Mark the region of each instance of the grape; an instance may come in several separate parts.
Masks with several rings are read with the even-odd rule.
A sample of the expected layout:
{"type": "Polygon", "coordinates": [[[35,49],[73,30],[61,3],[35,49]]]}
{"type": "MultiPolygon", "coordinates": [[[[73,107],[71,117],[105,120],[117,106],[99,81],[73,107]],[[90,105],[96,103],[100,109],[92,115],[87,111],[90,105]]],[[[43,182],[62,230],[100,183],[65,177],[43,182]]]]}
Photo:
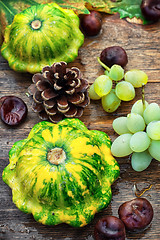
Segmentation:
{"type": "Polygon", "coordinates": [[[144,151],[149,147],[150,143],[150,139],[147,134],[146,132],[140,131],[138,132],[137,132],[131,137],[130,144],[131,149],[135,152],[142,152],[144,151]]]}
{"type": "Polygon", "coordinates": [[[160,108],[158,104],[156,103],[152,103],[148,105],[144,111],[143,116],[146,123],[147,124],[148,124],[152,121],[156,121],[160,120],[160,108]]]}
{"type": "Polygon", "coordinates": [[[150,164],[152,160],[152,156],[149,153],[147,149],[146,151],[140,152],[135,152],[132,154],[131,161],[132,168],[136,171],[140,172],[141,171],[145,170],[150,164]]]}
{"type": "Polygon", "coordinates": [[[145,85],[147,83],[148,79],[148,77],[146,73],[140,70],[136,69],[133,69],[125,73],[124,77],[125,81],[129,82],[136,88],[142,87],[142,85],[145,85]]]}
{"type": "Polygon", "coordinates": [[[148,150],[151,156],[157,160],[160,161],[160,141],[156,140],[152,140],[148,150]]]}
{"type": "Polygon", "coordinates": [[[145,128],[145,124],[144,120],[142,116],[136,113],[131,113],[127,115],[127,126],[130,131],[130,132],[135,133],[141,131],[143,131],[145,128]]]}
{"type": "Polygon", "coordinates": [[[101,97],[107,94],[111,91],[112,87],[112,81],[109,77],[105,75],[102,75],[100,76],[95,80],[94,85],[94,91],[101,97]]]}
{"type": "Polygon", "coordinates": [[[142,100],[137,100],[139,101],[136,101],[133,105],[131,109],[131,113],[136,113],[142,116],[143,116],[143,113],[147,106],[148,106],[148,102],[146,100],[144,105],[142,102],[142,100]]]}
{"type": "Polygon", "coordinates": [[[112,143],[111,150],[112,154],[116,157],[124,157],[129,155],[133,152],[131,148],[130,147],[130,140],[132,136],[132,134],[128,133],[124,134],[123,134],[116,138],[114,142],[112,143]]]}
{"type": "Polygon", "coordinates": [[[115,90],[116,92],[116,96],[117,94],[118,98],[124,101],[128,101],[132,100],[135,96],[135,90],[132,84],[128,82],[124,81],[119,82],[116,86],[115,90]]]}
{"type": "Polygon", "coordinates": [[[120,106],[121,100],[116,96],[115,91],[116,90],[112,89],[109,94],[106,95],[102,97],[102,106],[105,111],[110,113],[113,112],[120,106]]]}
{"type": "Polygon", "coordinates": [[[160,140],[160,121],[153,121],[149,123],[146,129],[146,131],[149,137],[153,140],[160,140]]]}
{"type": "Polygon", "coordinates": [[[101,97],[100,98],[94,90],[94,84],[92,84],[89,89],[89,97],[93,100],[99,100],[101,97]]]}
{"type": "Polygon", "coordinates": [[[112,80],[116,81],[120,81],[124,76],[124,69],[119,65],[114,64],[111,68],[109,72],[109,76],[112,80]]]}
{"type": "Polygon", "coordinates": [[[113,126],[114,131],[120,135],[127,133],[131,133],[127,127],[127,117],[120,117],[116,118],[113,122],[112,126],[113,126]]]}

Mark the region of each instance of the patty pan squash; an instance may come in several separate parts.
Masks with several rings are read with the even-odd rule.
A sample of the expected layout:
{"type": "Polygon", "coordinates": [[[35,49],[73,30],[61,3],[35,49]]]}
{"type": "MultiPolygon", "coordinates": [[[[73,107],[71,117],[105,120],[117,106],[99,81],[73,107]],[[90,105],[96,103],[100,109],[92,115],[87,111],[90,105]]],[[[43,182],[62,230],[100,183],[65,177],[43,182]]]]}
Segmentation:
{"type": "Polygon", "coordinates": [[[36,221],[40,222],[47,225],[55,225],[63,222],[76,227],[81,227],[89,223],[93,217],[95,213],[108,206],[111,200],[112,195],[111,188],[111,184],[116,180],[120,173],[118,164],[111,154],[110,148],[111,142],[108,136],[103,132],[95,130],[88,130],[86,126],[78,119],[67,119],[67,118],[55,124],[45,121],[40,122],[33,127],[27,139],[16,142],[11,149],[9,153],[10,164],[3,170],[3,181],[12,188],[13,201],[19,209],[26,213],[32,213],[36,221]]]}
{"type": "Polygon", "coordinates": [[[13,21],[11,25],[7,26],[5,32],[4,37],[4,41],[1,48],[1,53],[4,58],[7,59],[11,68],[16,71],[33,73],[40,72],[44,66],[48,65],[51,66],[55,62],[64,61],[68,63],[73,61],[77,56],[79,47],[83,44],[84,40],[84,36],[81,32],[79,28],[79,19],[77,15],[71,10],[64,9],[60,7],[55,3],[48,4],[43,4],[35,5],[31,7],[26,9],[15,16],[13,21]]]}

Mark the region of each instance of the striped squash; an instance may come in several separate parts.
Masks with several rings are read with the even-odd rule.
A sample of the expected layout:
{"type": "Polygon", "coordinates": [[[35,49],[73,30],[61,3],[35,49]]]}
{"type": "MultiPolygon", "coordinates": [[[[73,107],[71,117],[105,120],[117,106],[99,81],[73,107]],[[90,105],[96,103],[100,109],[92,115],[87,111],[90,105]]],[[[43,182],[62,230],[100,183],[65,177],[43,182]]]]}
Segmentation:
{"type": "Polygon", "coordinates": [[[75,227],[81,227],[89,223],[94,216],[95,213],[108,206],[111,200],[112,195],[111,188],[111,184],[116,180],[120,173],[118,164],[111,154],[110,148],[111,142],[108,136],[103,132],[95,130],[88,130],[84,124],[78,119],[67,119],[67,118],[56,124],[44,121],[37,124],[33,127],[27,139],[22,140],[15,143],[9,153],[10,164],[3,170],[3,181],[12,188],[13,201],[20,210],[27,213],[32,213],[36,221],[40,222],[47,225],[55,225],[64,222],[75,227]]]}
{"type": "Polygon", "coordinates": [[[5,32],[4,37],[4,41],[1,48],[1,53],[4,58],[7,59],[11,68],[16,71],[33,73],[40,72],[44,66],[48,65],[51,66],[55,62],[65,61],[66,62],[72,62],[77,56],[79,47],[84,43],[84,37],[79,28],[79,19],[77,15],[71,10],[63,9],[55,3],[51,3],[49,4],[43,4],[35,5],[15,15],[14,19],[11,25],[7,26],[5,32]]]}

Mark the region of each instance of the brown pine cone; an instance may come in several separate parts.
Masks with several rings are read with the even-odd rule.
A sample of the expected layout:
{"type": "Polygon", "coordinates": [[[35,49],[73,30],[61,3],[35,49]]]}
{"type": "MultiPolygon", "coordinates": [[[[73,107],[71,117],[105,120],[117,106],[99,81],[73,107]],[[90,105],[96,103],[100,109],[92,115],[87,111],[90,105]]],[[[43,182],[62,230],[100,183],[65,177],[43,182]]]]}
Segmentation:
{"type": "Polygon", "coordinates": [[[89,98],[87,88],[88,90],[88,82],[81,78],[81,73],[79,69],[75,67],[67,68],[67,62],[59,62],[55,63],[51,66],[47,66],[43,68],[42,73],[38,73],[34,74],[32,79],[33,83],[30,86],[28,90],[32,96],[33,100],[32,108],[34,112],[38,112],[39,116],[42,120],[50,120],[55,123],[59,122],[61,120],[66,117],[78,117],[82,116],[84,108],[91,102],[89,98]]]}

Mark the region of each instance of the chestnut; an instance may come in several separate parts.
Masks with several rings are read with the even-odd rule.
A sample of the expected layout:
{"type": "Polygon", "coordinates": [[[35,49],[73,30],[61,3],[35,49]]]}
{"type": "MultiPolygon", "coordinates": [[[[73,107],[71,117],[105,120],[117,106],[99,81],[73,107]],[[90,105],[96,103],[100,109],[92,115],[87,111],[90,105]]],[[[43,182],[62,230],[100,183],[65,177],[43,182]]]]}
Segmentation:
{"type": "Polygon", "coordinates": [[[134,199],[126,202],[121,205],[120,206],[118,210],[119,217],[123,222],[125,226],[126,230],[131,231],[129,232],[134,232],[138,231],[143,230],[150,224],[153,218],[153,209],[151,204],[147,199],[143,198],[136,198],[134,199]]]}
{"type": "Polygon", "coordinates": [[[94,36],[98,35],[102,27],[102,20],[101,15],[100,13],[95,11],[91,11],[91,13],[89,14],[85,14],[80,16],[80,26],[85,35],[90,36],[94,36]]]}
{"type": "Polygon", "coordinates": [[[126,52],[122,47],[118,46],[111,46],[106,48],[101,52],[100,57],[101,62],[102,62],[109,67],[110,67],[115,64],[120,65],[122,67],[126,66],[126,65],[128,62],[128,58],[126,52]]]}
{"type": "Polygon", "coordinates": [[[3,122],[8,125],[13,126],[15,126],[19,124],[26,118],[28,110],[26,105],[23,100],[18,97],[14,96],[5,96],[0,99],[0,116],[3,122]]]}
{"type": "Polygon", "coordinates": [[[142,0],[141,6],[139,7],[141,7],[141,11],[144,16],[147,20],[155,22],[159,20],[160,18],[160,0],[142,0]]]}
{"type": "Polygon", "coordinates": [[[4,96],[0,98],[0,109],[3,102],[7,97],[8,96],[4,96]]]}
{"type": "Polygon", "coordinates": [[[96,223],[94,230],[94,234],[95,240],[105,240],[109,239],[116,240],[125,240],[125,237],[126,235],[124,223],[118,218],[114,216],[106,216],[102,218],[96,223]]]}

